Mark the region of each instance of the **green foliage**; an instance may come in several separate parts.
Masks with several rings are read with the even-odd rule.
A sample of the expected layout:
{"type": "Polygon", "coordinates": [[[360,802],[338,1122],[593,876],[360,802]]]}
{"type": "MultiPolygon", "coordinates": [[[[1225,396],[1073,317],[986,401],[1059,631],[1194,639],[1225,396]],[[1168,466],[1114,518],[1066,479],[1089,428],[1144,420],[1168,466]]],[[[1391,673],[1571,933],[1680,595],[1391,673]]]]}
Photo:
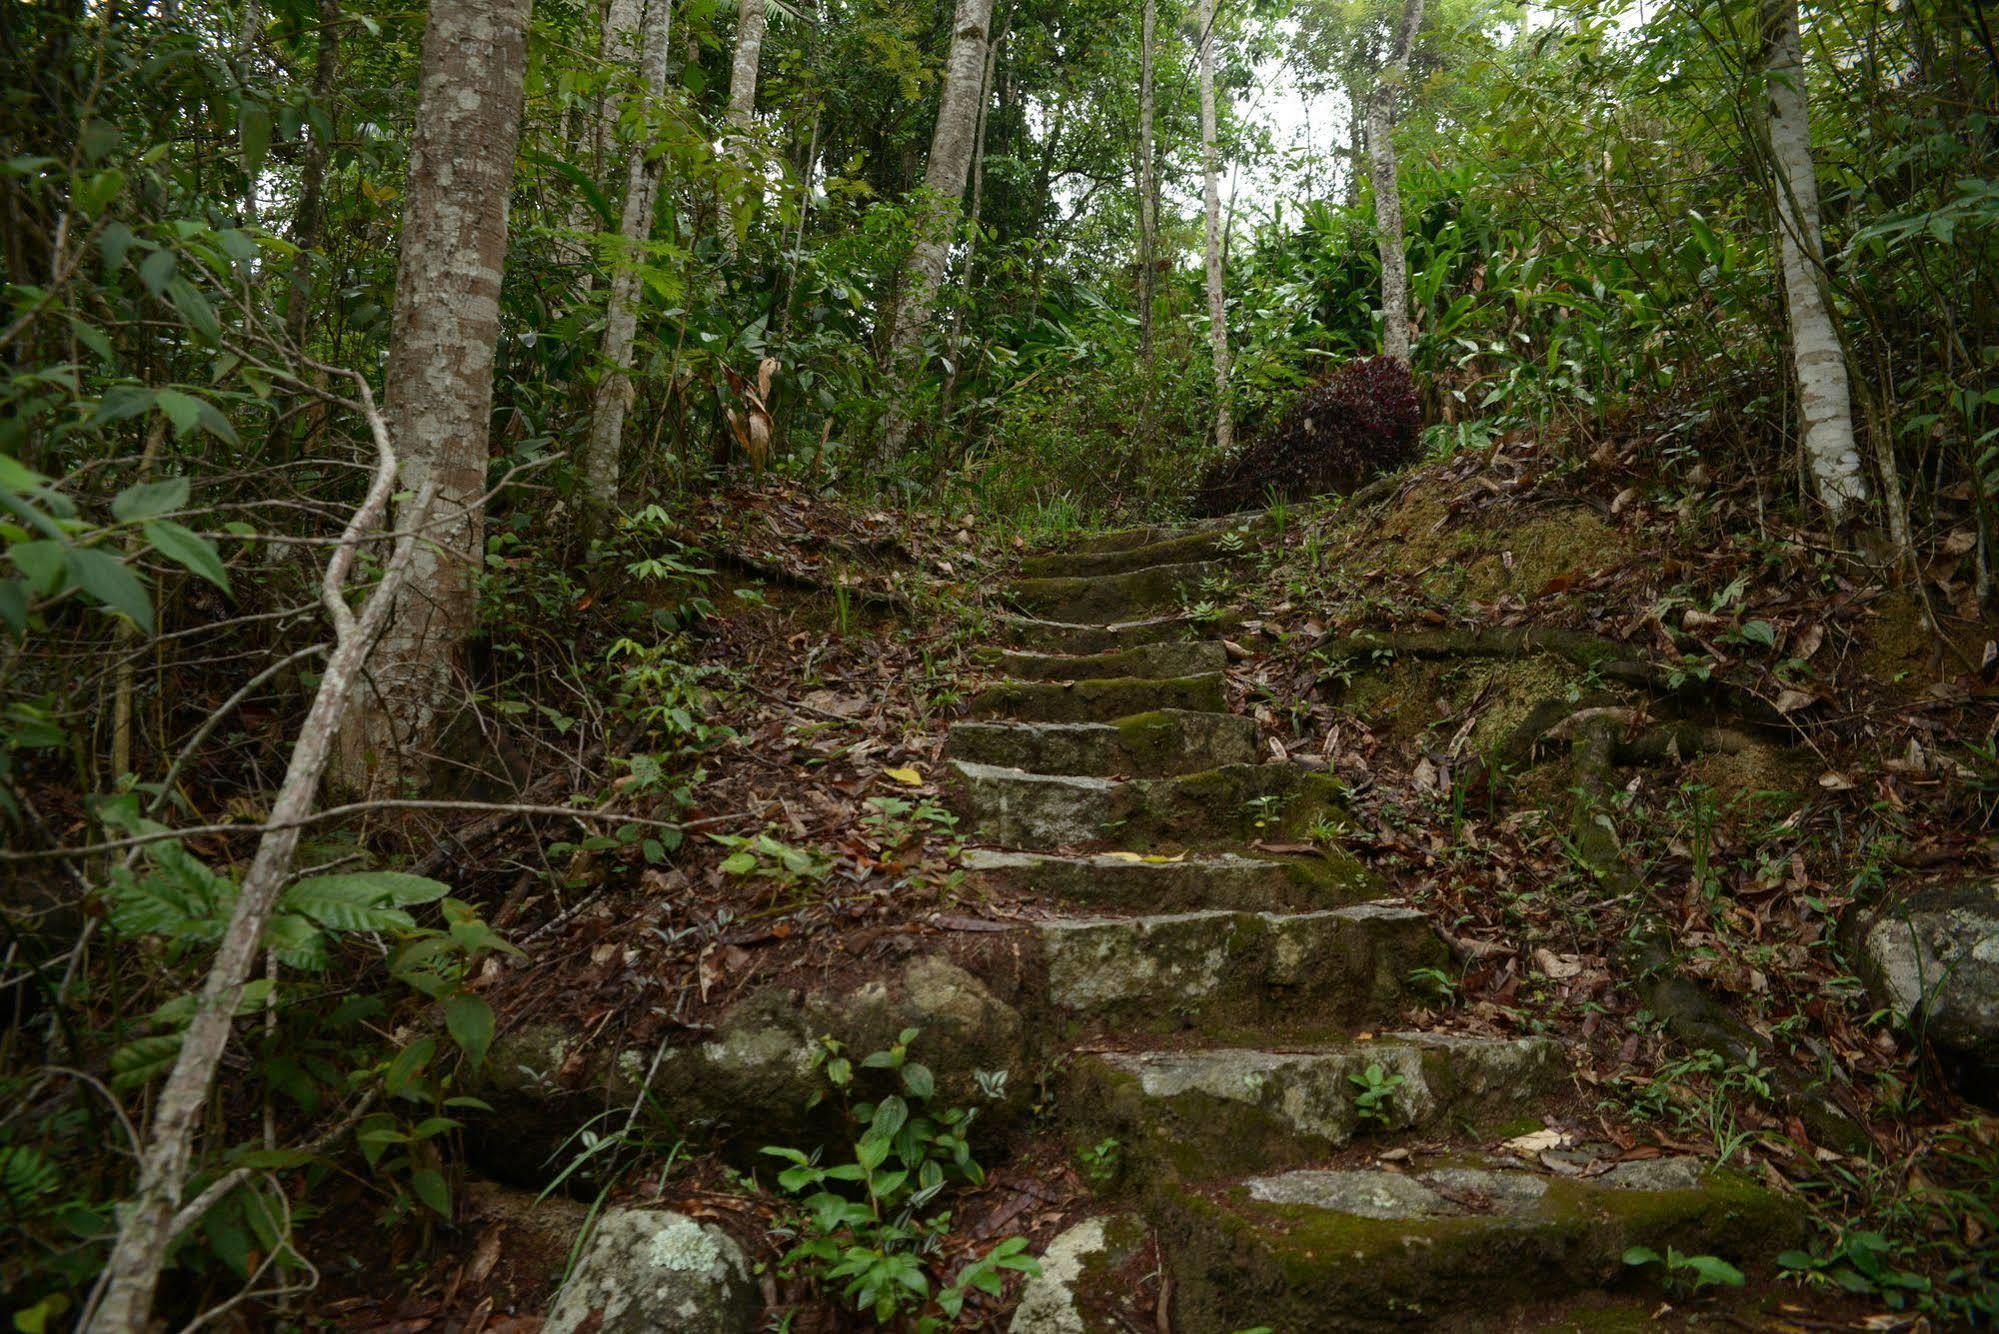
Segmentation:
{"type": "Polygon", "coordinates": [[[1348,1080],[1354,1087],[1354,1108],[1357,1122],[1363,1126],[1371,1124],[1386,1127],[1392,1114],[1395,1093],[1407,1080],[1401,1073],[1389,1073],[1378,1063],[1370,1063],[1362,1072],[1348,1074],[1348,1080]]]}
{"type": "Polygon", "coordinates": [[[1673,1292],[1695,1293],[1707,1286],[1742,1287],[1746,1281],[1744,1274],[1734,1266],[1716,1256],[1700,1254],[1687,1255],[1670,1246],[1664,1256],[1648,1248],[1634,1245],[1623,1253],[1623,1262],[1627,1267],[1640,1268],[1656,1265],[1661,1267],[1664,1284],[1673,1292]]]}
{"type": "MultiPolygon", "coordinates": [[[[997,1294],[1008,1271],[1039,1273],[1023,1238],[1009,1238],[994,1245],[947,1282],[930,1268],[939,1241],[950,1231],[951,1211],[933,1208],[952,1184],[982,1185],[986,1175],[972,1155],[969,1132],[977,1111],[929,1108],[936,1087],[929,1068],[908,1058],[919,1032],[907,1028],[889,1048],[866,1055],[857,1070],[832,1038],[824,1039],[817,1055],[829,1083],[841,1096],[851,1139],[851,1158],[826,1166],[819,1154],[777,1145],[761,1151],[790,1164],[778,1173],[777,1186],[800,1199],[801,1211],[792,1221],[796,1239],[781,1261],[787,1272],[804,1274],[837,1288],[846,1304],[883,1322],[915,1316],[933,1301],[946,1318],[956,1318],[971,1291],[997,1294]],[[891,1090],[874,1101],[851,1101],[866,1071],[881,1071],[891,1090]]],[[[911,1327],[924,1331],[945,1328],[946,1321],[922,1314],[911,1327]]]]}

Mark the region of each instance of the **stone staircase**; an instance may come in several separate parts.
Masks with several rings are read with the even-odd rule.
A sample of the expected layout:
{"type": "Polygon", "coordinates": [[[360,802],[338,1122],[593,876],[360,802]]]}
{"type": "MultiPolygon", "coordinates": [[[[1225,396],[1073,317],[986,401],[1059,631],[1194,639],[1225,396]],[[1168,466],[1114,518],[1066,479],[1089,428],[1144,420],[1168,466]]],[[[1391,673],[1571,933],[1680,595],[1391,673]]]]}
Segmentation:
{"type": "Polygon", "coordinates": [[[1291,764],[1261,764],[1254,722],[1227,712],[1223,644],[1183,608],[1245,548],[1247,533],[1212,527],[1139,530],[1028,558],[990,662],[998,674],[947,742],[981,877],[1056,909],[1033,927],[1057,1038],[1069,1048],[1060,1113],[1077,1148],[1115,1141],[1115,1208],[1056,1239],[1014,1322],[1015,1331],[1125,1329],[1103,1316],[1146,1270],[1144,1237],[1158,1236],[1173,1329],[1188,1331],[1543,1327],[1527,1314],[1574,1293],[1634,1281],[1621,1256],[1632,1245],[1724,1256],[1746,1266],[1795,1239],[1797,1216],[1778,1196],[1705,1171],[1698,1159],[1528,1158],[1496,1152],[1506,1136],[1541,1127],[1536,1109],[1560,1105],[1571,1079],[1557,1043],[1402,1031],[1420,1000],[1413,973],[1449,962],[1432,924],[1326,839],[1344,824],[1337,780],[1291,764]],[[1320,842],[1320,855],[1271,854],[1256,845],[1320,842]]]}

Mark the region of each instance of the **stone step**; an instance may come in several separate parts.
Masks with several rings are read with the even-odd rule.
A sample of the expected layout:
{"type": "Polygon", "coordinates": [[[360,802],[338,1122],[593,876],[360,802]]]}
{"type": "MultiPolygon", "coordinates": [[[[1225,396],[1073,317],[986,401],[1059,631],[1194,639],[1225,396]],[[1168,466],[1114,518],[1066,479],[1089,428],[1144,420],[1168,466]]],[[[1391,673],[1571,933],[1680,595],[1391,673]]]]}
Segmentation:
{"type": "Polygon", "coordinates": [[[974,716],[1041,722],[1107,722],[1147,711],[1170,710],[1224,713],[1228,710],[1224,677],[1220,672],[1184,677],[1119,677],[1062,681],[997,681],[975,692],[968,704],[974,716]]]}
{"type": "Polygon", "coordinates": [[[1001,889],[1103,910],[1166,911],[1205,909],[1264,911],[1324,909],[1363,901],[1380,895],[1379,880],[1348,853],[1336,849],[1323,855],[1256,858],[1227,853],[1170,860],[1135,860],[1132,854],[1101,854],[1077,857],[974,849],[966,854],[964,866],[983,882],[1001,889]]]}
{"type": "MultiPolygon", "coordinates": [[[[1246,538],[1230,536],[1226,531],[1178,533],[1111,549],[1054,551],[1032,554],[1022,559],[1020,570],[1025,577],[1095,576],[1122,573],[1154,566],[1210,559],[1217,555],[1236,556],[1249,550],[1246,538]]],[[[1154,530],[1138,530],[1145,534],[1154,530]]]]}
{"type": "Polygon", "coordinates": [[[1099,844],[1135,851],[1212,847],[1269,838],[1291,841],[1344,825],[1343,786],[1328,775],[1287,765],[1232,765],[1176,777],[1119,781],[1097,777],[1038,774],[1019,769],[955,760],[948,763],[955,776],[958,800],[973,840],[1034,852],[1099,844]]]}
{"type": "Polygon", "coordinates": [[[1013,615],[1001,618],[999,629],[1004,641],[1020,649],[1056,654],[1083,655],[1107,652],[1153,643],[1175,642],[1218,633],[1220,626],[1177,614],[1156,617],[1108,624],[1068,622],[1013,615]]]}
{"type": "Polygon", "coordinates": [[[1297,914],[1213,911],[1126,918],[1065,918],[1039,923],[1049,1004],[1091,1028],[1159,1033],[1188,1028],[1219,1036],[1248,1031],[1331,1034],[1348,1026],[1395,1018],[1412,998],[1410,971],[1442,964],[1448,955],[1425,914],[1395,903],[1378,902],[1297,914]]]}
{"type": "Polygon", "coordinates": [[[1064,548],[1064,552],[1078,554],[1098,554],[1122,551],[1169,541],[1192,535],[1198,535],[1202,530],[1198,524],[1182,525],[1145,525],[1104,532],[1068,543],[1064,548]]]}
{"type": "Polygon", "coordinates": [[[1221,643],[1215,640],[1148,643],[1120,650],[1083,655],[1012,650],[1001,651],[992,659],[998,670],[1018,679],[1063,681],[1090,678],[1136,677],[1184,677],[1223,672],[1228,657],[1221,643]]]}
{"type": "Polygon", "coordinates": [[[1183,602],[1190,603],[1204,598],[1203,582],[1225,576],[1229,567],[1222,562],[1186,562],[1097,577],[1028,578],[1017,581],[1008,592],[1008,599],[1016,608],[1037,617],[1080,623],[1110,624],[1151,617],[1178,610],[1183,602]]]}
{"type": "Polygon", "coordinates": [[[1594,1180],[1562,1179],[1481,1162],[1402,1173],[1383,1170],[1301,1170],[1251,1178],[1220,1189],[1173,1186],[1161,1192],[1152,1208],[1175,1285],[1175,1329],[1188,1334],[1235,1331],[1257,1324],[1280,1330],[1342,1331],[1399,1328],[1496,1329],[1514,1312],[1579,1292],[1615,1286],[1656,1293],[1658,1279],[1622,1263],[1628,1246],[1720,1257],[1755,1274],[1779,1251],[1797,1245],[1805,1230],[1802,1213],[1793,1202],[1730,1177],[1705,1178],[1660,1161],[1625,1164],[1594,1180]]]}
{"type": "Polygon", "coordinates": [[[1129,715],[1107,723],[986,721],[954,723],[947,732],[945,757],[1057,775],[1162,777],[1200,771],[1225,765],[1254,763],[1258,756],[1258,731],[1252,719],[1222,712],[1163,709],[1129,715]]]}
{"type": "Polygon", "coordinates": [[[1390,1033],[1377,1040],[1348,1042],[1310,1051],[1278,1052],[1252,1049],[1110,1052],[1083,1055],[1071,1064],[1064,1107],[1092,1140],[1112,1134],[1125,1146],[1127,1163],[1141,1159],[1180,1176],[1204,1178],[1278,1168],[1325,1158],[1359,1136],[1422,1129],[1493,1129],[1519,1116],[1531,1102],[1567,1082],[1561,1045],[1545,1038],[1487,1039],[1416,1033],[1390,1033]],[[1392,1088],[1375,1113],[1363,1116],[1357,1102],[1372,1066],[1392,1088]]]}

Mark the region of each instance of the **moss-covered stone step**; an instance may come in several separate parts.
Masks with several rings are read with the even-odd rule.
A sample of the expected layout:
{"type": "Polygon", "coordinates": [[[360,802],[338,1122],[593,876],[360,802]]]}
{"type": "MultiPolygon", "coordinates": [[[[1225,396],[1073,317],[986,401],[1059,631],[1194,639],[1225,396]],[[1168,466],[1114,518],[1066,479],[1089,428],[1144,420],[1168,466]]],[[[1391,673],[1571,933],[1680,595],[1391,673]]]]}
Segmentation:
{"type": "Polygon", "coordinates": [[[1402,1032],[1308,1051],[1278,1052],[1240,1048],[1097,1053],[1079,1057],[1069,1068],[1068,1115],[1093,1138],[1112,1134],[1125,1145],[1127,1163],[1144,1162],[1182,1176],[1210,1177],[1277,1168],[1324,1158],[1360,1135],[1425,1128],[1488,1129],[1518,1117],[1532,1101],[1560,1086],[1567,1074],[1559,1043],[1542,1038],[1486,1039],[1402,1032]],[[1359,1098],[1370,1089],[1386,1090],[1366,1105],[1359,1098]]]}
{"type": "Polygon", "coordinates": [[[1014,678],[1029,680],[1064,681],[1094,678],[1143,677],[1170,678],[1219,673],[1226,667],[1227,655],[1219,640],[1160,642],[1114,651],[1083,655],[1011,650],[999,652],[994,660],[999,670],[1014,678]]]}
{"type": "Polygon", "coordinates": [[[1343,906],[1379,897],[1380,881],[1346,851],[1331,848],[1320,855],[1258,858],[1226,853],[1147,859],[1131,853],[1076,856],[974,849],[966,854],[965,866],[983,882],[1014,893],[1029,894],[1096,909],[1161,912],[1206,909],[1254,911],[1307,910],[1343,906]]]}
{"type": "Polygon", "coordinates": [[[1512,1311],[1578,1290],[1656,1284],[1657,1279],[1622,1263],[1628,1246],[1720,1257],[1753,1272],[1802,1236],[1802,1214],[1791,1201],[1732,1178],[1699,1178],[1697,1166],[1663,1171],[1658,1163],[1632,1163],[1590,1182],[1482,1166],[1445,1167],[1409,1174],[1378,1170],[1305,1170],[1255,1178],[1218,1192],[1171,1186],[1158,1197],[1154,1214],[1176,1286],[1176,1330],[1197,1334],[1262,1325],[1281,1330],[1344,1331],[1416,1327],[1458,1329],[1493,1328],[1512,1311]]]}
{"type": "Polygon", "coordinates": [[[949,728],[944,754],[950,758],[1058,775],[1162,777],[1257,761],[1257,725],[1249,718],[1221,712],[1163,709],[1135,714],[1109,722],[1025,722],[1003,721],[961,722],[949,728]]]}
{"type": "Polygon", "coordinates": [[[1224,576],[1229,566],[1220,562],[1189,562],[1159,566],[1107,576],[1030,578],[1017,581],[1006,596],[1015,607],[1034,616],[1061,621],[1106,624],[1146,618],[1177,609],[1182,602],[1200,600],[1204,582],[1224,576]]]}
{"type": "Polygon", "coordinates": [[[1060,547],[1061,554],[1091,555],[1117,552],[1174,540],[1191,535],[1198,535],[1203,529],[1197,524],[1178,525],[1145,525],[1103,532],[1087,537],[1071,540],[1060,547]]]}
{"type": "Polygon", "coordinates": [[[1321,1033],[1398,1016],[1411,1000],[1411,970],[1442,964],[1447,954],[1425,914],[1397,904],[1378,902],[1322,911],[1291,914],[1213,911],[1126,918],[1069,918],[1040,923],[1048,1002],[1056,1009],[1095,1027],[1156,1033],[1192,1028],[1208,1033],[1231,1033],[1254,1025],[1260,1031],[1321,1033]]]}
{"type": "Polygon", "coordinates": [[[1046,722],[1107,722],[1139,713],[1161,710],[1227,712],[1224,676],[1218,671],[1187,677],[1122,677],[1060,681],[998,681],[979,690],[969,702],[975,716],[1046,722]]]}
{"type": "Polygon", "coordinates": [[[1288,765],[1232,765],[1171,778],[1123,780],[1031,773],[1021,769],[950,760],[959,804],[974,840],[1037,852],[1103,844],[1129,851],[1234,846],[1257,838],[1290,840],[1337,831],[1344,825],[1341,783],[1325,774],[1288,765]]]}
{"type": "Polygon", "coordinates": [[[1003,641],[1023,650],[1066,655],[1086,655],[1113,651],[1150,643],[1179,641],[1219,633],[1218,627],[1181,614],[1168,615],[1107,624],[1079,623],[1016,615],[1003,617],[998,627],[1003,641]]]}
{"type": "MultiPolygon", "coordinates": [[[[1206,560],[1218,556],[1232,556],[1249,549],[1243,537],[1230,537],[1224,530],[1175,534],[1112,549],[1053,551],[1029,555],[1022,560],[1021,573],[1028,577],[1091,576],[1122,573],[1154,566],[1206,560]]],[[[1143,535],[1155,530],[1140,530],[1143,535]]]]}

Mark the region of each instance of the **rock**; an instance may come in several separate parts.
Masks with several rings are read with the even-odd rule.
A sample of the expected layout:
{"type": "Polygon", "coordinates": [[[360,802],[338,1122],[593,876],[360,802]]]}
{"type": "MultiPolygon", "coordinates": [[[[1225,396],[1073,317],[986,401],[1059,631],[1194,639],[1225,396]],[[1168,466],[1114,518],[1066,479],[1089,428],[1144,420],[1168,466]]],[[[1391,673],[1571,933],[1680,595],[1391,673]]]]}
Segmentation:
{"type": "Polygon", "coordinates": [[[1176,609],[1183,600],[1191,602],[1202,596],[1203,585],[1229,575],[1226,563],[1193,561],[1154,566],[1103,576],[1026,578],[1015,583],[1007,595],[1015,607],[1036,617],[1068,622],[1106,624],[1138,619],[1176,609]]]}
{"type": "Polygon", "coordinates": [[[1183,677],[1130,676],[1063,680],[1001,680],[978,691],[968,703],[975,716],[1045,722],[1105,722],[1146,712],[1166,710],[1225,713],[1228,705],[1222,672],[1216,671],[1183,677]]]}
{"type": "Polygon", "coordinates": [[[1904,1026],[1930,1043],[1968,1095],[1999,1106],[1999,881],[1925,889],[1894,903],[1877,906],[1855,915],[1851,940],[1860,974],[1877,1004],[1892,1011],[1904,1026]]]}
{"type": "Polygon", "coordinates": [[[946,758],[1053,775],[1161,777],[1202,771],[1225,765],[1254,763],[1258,758],[1258,733],[1253,719],[1233,714],[1174,709],[1149,711],[1105,722],[1036,723],[1013,721],[959,722],[947,733],[946,758]]]}
{"type": "Polygon", "coordinates": [[[1140,1221],[1126,1214],[1085,1220],[1053,1238],[1040,1260],[1041,1274],[1027,1279],[1008,1334],[1088,1334],[1121,1329],[1121,1325],[1093,1316],[1086,1308],[1089,1295],[1117,1293],[1115,1272],[1145,1241],[1146,1229],[1140,1221]]]}
{"type": "Polygon", "coordinates": [[[730,1334],[758,1329],[761,1304],[748,1262],[737,1243],[720,1228],[668,1210],[614,1210],[605,1214],[543,1325],[543,1334],[575,1334],[586,1329],[595,1334],[730,1334]]]}

